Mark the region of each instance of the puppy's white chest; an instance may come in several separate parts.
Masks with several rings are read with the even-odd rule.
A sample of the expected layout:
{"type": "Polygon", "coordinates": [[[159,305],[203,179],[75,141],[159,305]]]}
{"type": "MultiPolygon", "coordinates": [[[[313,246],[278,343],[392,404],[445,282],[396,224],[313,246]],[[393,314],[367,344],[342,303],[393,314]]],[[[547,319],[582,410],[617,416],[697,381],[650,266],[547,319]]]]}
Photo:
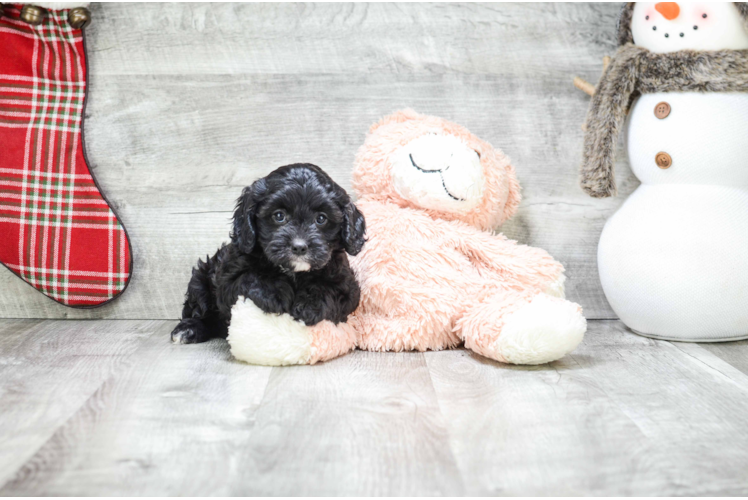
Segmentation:
{"type": "Polygon", "coordinates": [[[311,356],[311,339],[310,328],[286,314],[277,315],[265,313],[250,300],[240,296],[232,309],[231,322],[228,334],[228,341],[230,345],[232,354],[238,359],[252,364],[272,366],[300,364],[307,364],[311,356]]]}

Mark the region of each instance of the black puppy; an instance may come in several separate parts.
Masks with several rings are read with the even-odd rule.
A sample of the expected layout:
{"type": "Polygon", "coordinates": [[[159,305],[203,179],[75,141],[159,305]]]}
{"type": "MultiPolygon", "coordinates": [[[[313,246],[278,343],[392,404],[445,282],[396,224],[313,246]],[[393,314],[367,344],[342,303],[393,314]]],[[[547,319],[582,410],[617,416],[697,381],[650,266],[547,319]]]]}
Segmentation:
{"type": "Polygon", "coordinates": [[[200,343],[215,337],[226,338],[231,316],[231,309],[239,296],[244,296],[266,313],[286,313],[310,326],[327,319],[335,323],[344,322],[359,304],[360,291],[345,254],[357,255],[364,244],[365,220],[345,191],[317,166],[309,164],[292,164],[280,168],[244,189],[235,210],[231,243],[222,246],[213,257],[203,262],[199,260],[189,283],[181,321],[170,335],[174,343],[200,343]]]}

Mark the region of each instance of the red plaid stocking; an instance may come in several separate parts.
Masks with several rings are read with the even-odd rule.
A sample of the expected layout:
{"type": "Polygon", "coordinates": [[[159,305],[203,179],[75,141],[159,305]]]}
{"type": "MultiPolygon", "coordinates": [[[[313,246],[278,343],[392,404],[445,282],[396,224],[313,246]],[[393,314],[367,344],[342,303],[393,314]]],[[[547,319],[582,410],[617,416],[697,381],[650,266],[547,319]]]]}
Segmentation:
{"type": "Polygon", "coordinates": [[[102,195],[87,165],[83,143],[82,125],[86,96],[86,78],[87,64],[82,30],[72,28],[68,20],[68,10],[49,10],[42,24],[33,26],[20,19],[21,6],[5,4],[0,22],[0,262],[43,294],[67,306],[99,306],[118,296],[127,286],[132,270],[131,250],[125,230],[102,195]]]}

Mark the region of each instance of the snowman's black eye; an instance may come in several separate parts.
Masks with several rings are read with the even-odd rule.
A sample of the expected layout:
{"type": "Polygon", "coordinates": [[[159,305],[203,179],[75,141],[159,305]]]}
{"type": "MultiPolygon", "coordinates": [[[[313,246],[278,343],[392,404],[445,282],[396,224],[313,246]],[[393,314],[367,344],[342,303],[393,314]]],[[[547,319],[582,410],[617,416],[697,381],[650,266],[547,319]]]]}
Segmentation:
{"type": "Polygon", "coordinates": [[[680,37],[684,37],[684,33],[680,33],[680,37]]]}
{"type": "Polygon", "coordinates": [[[667,33],[664,35],[667,39],[669,36],[669,34],[667,33]]]}
{"type": "Polygon", "coordinates": [[[707,18],[707,14],[705,12],[703,15],[702,13],[702,18],[707,18]]]}

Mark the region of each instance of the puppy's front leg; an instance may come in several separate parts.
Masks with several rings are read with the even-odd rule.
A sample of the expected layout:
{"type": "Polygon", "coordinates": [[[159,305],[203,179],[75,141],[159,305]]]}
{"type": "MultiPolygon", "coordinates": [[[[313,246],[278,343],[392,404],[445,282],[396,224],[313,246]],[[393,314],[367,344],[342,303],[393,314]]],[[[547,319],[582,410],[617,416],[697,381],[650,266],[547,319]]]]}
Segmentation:
{"type": "Polygon", "coordinates": [[[216,317],[208,318],[183,318],[171,333],[171,339],[173,343],[184,344],[200,343],[205,342],[213,338],[226,338],[227,334],[227,327],[225,323],[221,321],[216,317]]]}
{"type": "Polygon", "coordinates": [[[325,320],[330,321],[335,324],[345,323],[349,315],[353,313],[359,305],[360,297],[360,289],[351,270],[347,268],[337,274],[337,281],[323,281],[307,288],[297,291],[291,313],[294,318],[303,322],[308,326],[314,326],[325,320]],[[348,278],[341,280],[341,276],[348,278]]]}
{"type": "Polygon", "coordinates": [[[299,292],[296,296],[291,311],[291,316],[298,321],[302,322],[307,326],[313,326],[326,319],[333,320],[338,319],[334,317],[326,317],[325,311],[333,309],[325,304],[324,297],[317,296],[315,297],[306,292],[299,292]]]}
{"type": "Polygon", "coordinates": [[[269,314],[277,314],[290,313],[294,299],[294,292],[291,286],[284,282],[270,282],[263,280],[252,274],[247,274],[242,277],[239,289],[236,293],[234,302],[245,299],[249,299],[262,311],[269,314]]]}

